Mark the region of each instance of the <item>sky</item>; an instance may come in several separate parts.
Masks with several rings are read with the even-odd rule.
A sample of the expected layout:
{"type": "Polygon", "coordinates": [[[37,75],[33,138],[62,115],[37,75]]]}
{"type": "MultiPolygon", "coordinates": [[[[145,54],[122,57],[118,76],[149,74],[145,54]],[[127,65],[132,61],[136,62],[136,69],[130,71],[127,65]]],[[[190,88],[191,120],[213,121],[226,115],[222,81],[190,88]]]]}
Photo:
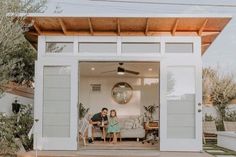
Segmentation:
{"type": "Polygon", "coordinates": [[[108,14],[112,12],[115,13],[140,13],[157,13],[168,14],[166,13],[175,14],[223,14],[230,15],[233,17],[229,24],[225,28],[205,53],[203,57],[203,66],[206,67],[211,66],[220,69],[221,72],[234,74],[236,78],[236,0],[171,0],[48,0],[48,3],[46,13],[53,13],[56,9],[63,14],[80,13],[106,13],[108,14]]]}

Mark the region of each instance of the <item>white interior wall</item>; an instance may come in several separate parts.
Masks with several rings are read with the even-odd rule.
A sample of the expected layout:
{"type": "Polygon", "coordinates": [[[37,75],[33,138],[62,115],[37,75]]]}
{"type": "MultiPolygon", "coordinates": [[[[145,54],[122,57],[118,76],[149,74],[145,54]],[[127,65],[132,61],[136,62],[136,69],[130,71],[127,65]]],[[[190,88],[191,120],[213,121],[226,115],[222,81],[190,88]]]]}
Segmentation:
{"type": "Polygon", "coordinates": [[[11,114],[12,112],[12,106],[11,104],[15,101],[16,97],[18,101],[20,104],[28,105],[26,104],[33,104],[34,100],[33,99],[20,96],[8,93],[4,93],[2,97],[0,97],[0,113],[2,113],[11,114]]]}
{"type": "MultiPolygon", "coordinates": [[[[79,97],[79,102],[83,103],[85,106],[90,108],[90,115],[99,112],[103,107],[107,107],[109,110],[113,109],[117,110],[118,116],[128,116],[139,115],[144,113],[144,106],[148,106],[154,104],[159,105],[159,80],[151,78],[134,78],[102,77],[85,77],[81,76],[80,80],[79,97]],[[119,82],[127,82],[132,86],[133,90],[133,94],[132,98],[129,103],[125,104],[117,104],[113,99],[111,95],[111,91],[113,86],[119,82]],[[101,92],[92,92],[91,88],[91,84],[101,84],[101,92]]],[[[156,119],[160,119],[157,113],[154,117],[156,119]]],[[[159,113],[159,111],[156,112],[159,113]]]]}

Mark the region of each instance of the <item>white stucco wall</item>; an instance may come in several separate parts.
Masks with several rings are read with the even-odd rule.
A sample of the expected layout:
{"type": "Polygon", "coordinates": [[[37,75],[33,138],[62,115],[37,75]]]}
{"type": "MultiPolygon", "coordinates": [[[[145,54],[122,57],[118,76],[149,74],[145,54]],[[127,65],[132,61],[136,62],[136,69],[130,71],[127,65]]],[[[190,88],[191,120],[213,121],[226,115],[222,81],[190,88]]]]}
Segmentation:
{"type": "Polygon", "coordinates": [[[32,99],[20,96],[8,93],[4,93],[2,97],[0,99],[0,112],[8,114],[11,114],[12,113],[11,109],[12,111],[12,106],[11,104],[15,101],[16,97],[18,101],[20,104],[33,104],[33,101],[35,100],[32,99]]]}
{"type": "MultiPolygon", "coordinates": [[[[154,80],[152,79],[142,78],[121,78],[111,77],[107,78],[103,77],[81,77],[80,82],[80,95],[79,102],[83,103],[85,106],[90,108],[90,113],[93,114],[99,112],[103,107],[107,107],[109,110],[113,109],[117,110],[118,115],[122,116],[139,115],[143,113],[144,111],[144,107],[142,106],[147,106],[155,104],[159,104],[159,83],[150,83],[154,80]],[[111,90],[114,85],[119,82],[126,82],[128,83],[132,86],[133,90],[133,94],[132,98],[129,103],[125,104],[117,104],[113,99],[111,95],[111,90]],[[101,84],[101,91],[99,92],[93,92],[92,93],[90,84],[101,84]]],[[[155,119],[159,119],[157,113],[154,117],[155,119]]]]}

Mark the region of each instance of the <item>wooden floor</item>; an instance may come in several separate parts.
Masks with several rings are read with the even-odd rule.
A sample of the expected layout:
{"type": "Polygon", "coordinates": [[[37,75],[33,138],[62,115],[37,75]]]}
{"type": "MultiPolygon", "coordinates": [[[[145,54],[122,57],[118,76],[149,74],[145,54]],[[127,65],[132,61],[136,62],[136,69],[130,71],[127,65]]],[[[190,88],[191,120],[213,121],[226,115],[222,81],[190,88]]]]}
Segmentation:
{"type": "Polygon", "coordinates": [[[112,144],[108,142],[104,143],[103,141],[95,141],[94,144],[87,144],[87,146],[83,146],[83,144],[80,144],[80,146],[79,150],[159,150],[159,143],[155,143],[153,146],[151,143],[145,143],[134,141],[123,141],[119,142],[116,144],[112,144]]]}

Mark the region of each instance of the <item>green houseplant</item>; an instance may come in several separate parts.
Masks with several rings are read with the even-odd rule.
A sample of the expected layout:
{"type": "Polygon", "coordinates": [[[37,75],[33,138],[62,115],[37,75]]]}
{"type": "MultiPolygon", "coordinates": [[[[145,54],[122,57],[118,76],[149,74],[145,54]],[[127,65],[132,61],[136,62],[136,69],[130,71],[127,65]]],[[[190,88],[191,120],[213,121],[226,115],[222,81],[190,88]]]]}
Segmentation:
{"type": "Polygon", "coordinates": [[[79,117],[80,119],[84,118],[87,113],[88,113],[89,109],[90,108],[85,108],[85,106],[81,103],[79,103],[79,117]]]}
{"type": "Polygon", "coordinates": [[[151,121],[153,121],[153,115],[156,110],[158,107],[157,105],[153,104],[154,105],[144,106],[144,108],[146,112],[147,113],[149,114],[145,116],[151,121]]]}

